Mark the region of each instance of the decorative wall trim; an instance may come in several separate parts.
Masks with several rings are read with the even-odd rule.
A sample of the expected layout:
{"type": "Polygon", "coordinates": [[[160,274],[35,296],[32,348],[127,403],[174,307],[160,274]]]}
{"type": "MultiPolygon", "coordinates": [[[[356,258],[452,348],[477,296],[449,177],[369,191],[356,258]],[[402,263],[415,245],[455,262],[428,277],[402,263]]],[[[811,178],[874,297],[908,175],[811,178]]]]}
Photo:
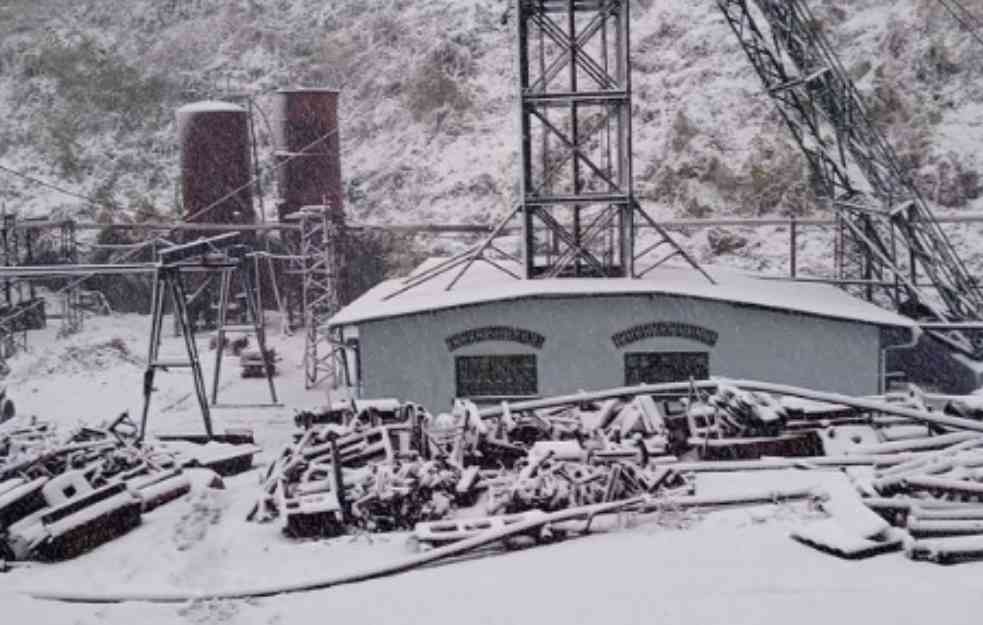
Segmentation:
{"type": "Polygon", "coordinates": [[[628,345],[645,339],[659,337],[669,337],[682,338],[696,341],[712,347],[718,342],[718,333],[705,327],[679,322],[669,322],[661,321],[637,325],[612,335],[612,341],[617,348],[622,348],[628,345]]]}
{"type": "Polygon", "coordinates": [[[450,352],[466,346],[486,341],[505,341],[523,344],[541,350],[546,338],[540,334],[530,330],[506,326],[486,326],[467,330],[449,336],[444,340],[450,352]]]}

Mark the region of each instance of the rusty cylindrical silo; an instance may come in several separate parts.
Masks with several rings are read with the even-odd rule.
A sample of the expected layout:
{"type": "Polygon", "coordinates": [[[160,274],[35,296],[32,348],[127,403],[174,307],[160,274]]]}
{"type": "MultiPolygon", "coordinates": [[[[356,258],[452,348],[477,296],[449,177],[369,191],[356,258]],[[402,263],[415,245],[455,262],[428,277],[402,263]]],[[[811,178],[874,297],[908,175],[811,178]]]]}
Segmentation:
{"type": "Polygon", "coordinates": [[[305,206],[326,204],[336,210],[343,211],[343,193],[341,175],[338,123],[338,91],[329,89],[281,89],[276,93],[273,130],[277,162],[277,177],[280,200],[278,211],[281,220],[305,206]]]}
{"type": "Polygon", "coordinates": [[[182,187],[185,219],[194,222],[229,223],[253,223],[256,217],[252,197],[249,121],[245,108],[227,102],[205,101],[185,105],[177,110],[177,122],[181,154],[182,187]]]}

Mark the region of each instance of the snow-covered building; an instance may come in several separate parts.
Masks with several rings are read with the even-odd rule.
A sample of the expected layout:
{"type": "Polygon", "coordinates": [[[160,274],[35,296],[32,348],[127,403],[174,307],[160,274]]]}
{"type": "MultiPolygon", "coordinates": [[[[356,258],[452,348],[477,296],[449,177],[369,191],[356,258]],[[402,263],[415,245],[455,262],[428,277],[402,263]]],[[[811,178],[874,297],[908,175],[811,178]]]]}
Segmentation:
{"type": "MultiPolygon", "coordinates": [[[[743,274],[713,270],[714,285],[691,269],[663,267],[640,279],[574,279],[519,280],[481,262],[472,268],[448,291],[453,271],[393,296],[406,285],[403,278],[383,282],[338,312],[329,324],[341,329],[350,348],[351,372],[363,397],[393,396],[420,403],[431,410],[444,410],[456,396],[483,402],[543,396],[626,385],[722,376],[756,379],[853,394],[874,394],[884,389],[886,351],[912,345],[919,333],[912,320],[868,303],[829,285],[761,279],[743,274]]],[[[434,265],[433,258],[416,269],[414,275],[434,265]]]]}

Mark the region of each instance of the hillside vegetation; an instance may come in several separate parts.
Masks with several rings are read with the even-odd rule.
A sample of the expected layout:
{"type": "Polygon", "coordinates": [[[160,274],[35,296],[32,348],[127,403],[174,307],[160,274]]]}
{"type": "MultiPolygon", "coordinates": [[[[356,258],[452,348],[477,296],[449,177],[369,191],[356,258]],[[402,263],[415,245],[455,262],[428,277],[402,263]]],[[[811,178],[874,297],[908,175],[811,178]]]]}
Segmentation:
{"type": "MultiPolygon", "coordinates": [[[[341,130],[347,206],[351,220],[362,222],[491,222],[510,205],[516,195],[514,81],[511,25],[503,21],[507,0],[125,0],[6,0],[0,8],[0,162],[98,199],[99,208],[5,174],[0,195],[8,211],[105,219],[141,219],[172,214],[178,207],[175,108],[188,101],[251,94],[261,109],[269,112],[273,89],[286,86],[333,86],[342,89],[341,130]]],[[[633,0],[633,39],[636,187],[644,205],[661,217],[680,216],[810,214],[818,210],[804,163],[712,0],[633,0]]],[[[864,94],[875,117],[939,211],[983,209],[978,147],[983,141],[983,48],[934,0],[813,0],[809,2],[864,94]]],[[[769,268],[769,232],[757,231],[758,242],[728,250],[769,268]]],[[[683,233],[703,258],[721,250],[706,233],[683,233]]],[[[260,122],[261,157],[266,165],[272,152],[265,125],[260,122]]],[[[983,17],[983,0],[965,0],[967,8],[983,17]]]]}

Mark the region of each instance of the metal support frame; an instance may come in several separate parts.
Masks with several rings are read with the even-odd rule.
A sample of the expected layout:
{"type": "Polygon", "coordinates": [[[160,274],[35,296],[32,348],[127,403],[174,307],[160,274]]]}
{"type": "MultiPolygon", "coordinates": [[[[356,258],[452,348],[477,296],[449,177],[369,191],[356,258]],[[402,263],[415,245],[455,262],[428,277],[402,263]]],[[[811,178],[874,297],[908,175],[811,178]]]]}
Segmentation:
{"type": "Polygon", "coordinates": [[[206,434],[210,439],[214,435],[209,404],[200,359],[188,310],[188,293],[183,278],[185,274],[195,272],[225,272],[239,267],[242,262],[241,258],[231,259],[221,250],[236,243],[240,233],[231,233],[207,239],[202,239],[160,250],[158,254],[159,262],[153,278],[151,309],[151,326],[148,349],[147,364],[143,379],[143,403],[138,441],[143,441],[147,434],[150,408],[157,370],[167,371],[173,368],[190,368],[196,397],[202,417],[206,434]],[[161,360],[160,354],[166,299],[170,298],[180,335],[183,339],[187,360],[161,360]]]}
{"type": "Polygon", "coordinates": [[[273,376],[273,368],[266,345],[266,331],[261,308],[259,307],[257,281],[258,274],[254,274],[252,266],[256,261],[247,257],[242,249],[240,253],[237,266],[222,270],[221,277],[217,331],[217,340],[211,399],[212,406],[218,405],[218,395],[220,386],[222,363],[228,333],[246,334],[255,336],[264,367],[264,373],[268,383],[272,405],[277,405],[278,401],[273,376]],[[239,277],[238,281],[249,324],[228,324],[228,304],[231,297],[235,297],[241,293],[233,293],[234,277],[239,277]]]}
{"type": "MultiPolygon", "coordinates": [[[[18,244],[19,240],[16,228],[16,216],[12,214],[7,214],[5,208],[0,226],[0,243],[2,243],[2,258],[3,268],[18,266],[20,257],[18,244]]],[[[27,331],[19,331],[12,319],[0,322],[0,370],[7,371],[6,359],[27,347],[27,331]]],[[[23,294],[22,283],[14,281],[10,278],[5,278],[3,285],[5,304],[2,317],[6,318],[15,305],[23,300],[23,294]]]]}
{"type": "MultiPolygon", "coordinates": [[[[35,267],[35,254],[44,240],[49,246],[45,248],[60,266],[74,266],[78,261],[78,246],[73,222],[59,222],[55,230],[56,239],[51,243],[52,223],[38,220],[19,220],[16,214],[10,214],[4,209],[0,226],[0,245],[2,253],[3,296],[4,305],[0,307],[0,369],[5,369],[5,360],[19,351],[28,349],[28,329],[43,327],[46,321],[45,301],[38,297],[34,282],[21,280],[35,267]]],[[[71,333],[80,329],[84,320],[80,302],[81,294],[76,285],[62,292],[62,321],[61,334],[71,333]]]]}
{"type": "Polygon", "coordinates": [[[517,0],[515,17],[516,51],[518,60],[521,184],[520,217],[522,221],[522,265],[525,278],[586,277],[634,277],[634,230],[635,208],[632,183],[631,138],[631,96],[629,2],[614,0],[586,3],[573,0],[517,0]]]}
{"type": "Polygon", "coordinates": [[[143,404],[139,437],[141,441],[146,437],[152,395],[157,370],[167,371],[172,368],[190,368],[194,389],[201,413],[206,434],[210,438],[214,435],[200,360],[188,312],[187,303],[188,294],[182,278],[181,266],[161,266],[155,275],[152,294],[151,325],[147,362],[143,380],[143,404]],[[159,356],[164,321],[165,303],[169,295],[172,302],[174,313],[180,333],[183,339],[187,357],[187,361],[163,361],[159,356]]]}
{"type": "Polygon", "coordinates": [[[305,387],[309,389],[336,375],[338,368],[339,347],[333,342],[328,323],[329,319],[340,308],[340,270],[344,257],[342,249],[345,233],[345,221],[343,211],[326,205],[302,207],[298,214],[301,226],[300,249],[305,330],[305,348],[304,353],[305,387]]]}
{"type": "MultiPolygon", "coordinates": [[[[878,302],[937,322],[979,320],[983,311],[983,293],[963,263],[882,132],[871,121],[861,97],[806,4],[800,0],[716,0],[720,8],[809,163],[821,194],[828,198],[841,226],[835,250],[839,280],[867,280],[861,292],[878,302]],[[914,278],[921,272],[935,288],[937,298],[919,289],[914,278]],[[875,292],[869,283],[887,284],[875,292]]],[[[968,353],[978,352],[964,335],[954,331],[947,338],[968,353]]]]}
{"type": "MultiPolygon", "coordinates": [[[[81,287],[79,283],[73,282],[70,287],[61,294],[62,304],[62,313],[60,335],[72,334],[81,330],[84,322],[84,312],[81,305],[81,287]]],[[[72,265],[78,264],[78,246],[74,221],[65,221],[59,229],[59,243],[61,259],[67,264],[72,265]]]]}
{"type": "Polygon", "coordinates": [[[629,0],[515,0],[516,55],[518,60],[521,182],[521,198],[481,243],[407,279],[387,300],[455,270],[444,289],[451,290],[474,263],[484,262],[517,279],[541,279],[575,277],[642,277],[669,260],[679,258],[714,282],[658,222],[646,213],[634,197],[632,179],[632,132],[629,0]],[[512,255],[496,244],[499,238],[510,233],[513,220],[521,221],[521,256],[512,255]],[[635,249],[643,227],[649,237],[641,253],[635,249]]]}

